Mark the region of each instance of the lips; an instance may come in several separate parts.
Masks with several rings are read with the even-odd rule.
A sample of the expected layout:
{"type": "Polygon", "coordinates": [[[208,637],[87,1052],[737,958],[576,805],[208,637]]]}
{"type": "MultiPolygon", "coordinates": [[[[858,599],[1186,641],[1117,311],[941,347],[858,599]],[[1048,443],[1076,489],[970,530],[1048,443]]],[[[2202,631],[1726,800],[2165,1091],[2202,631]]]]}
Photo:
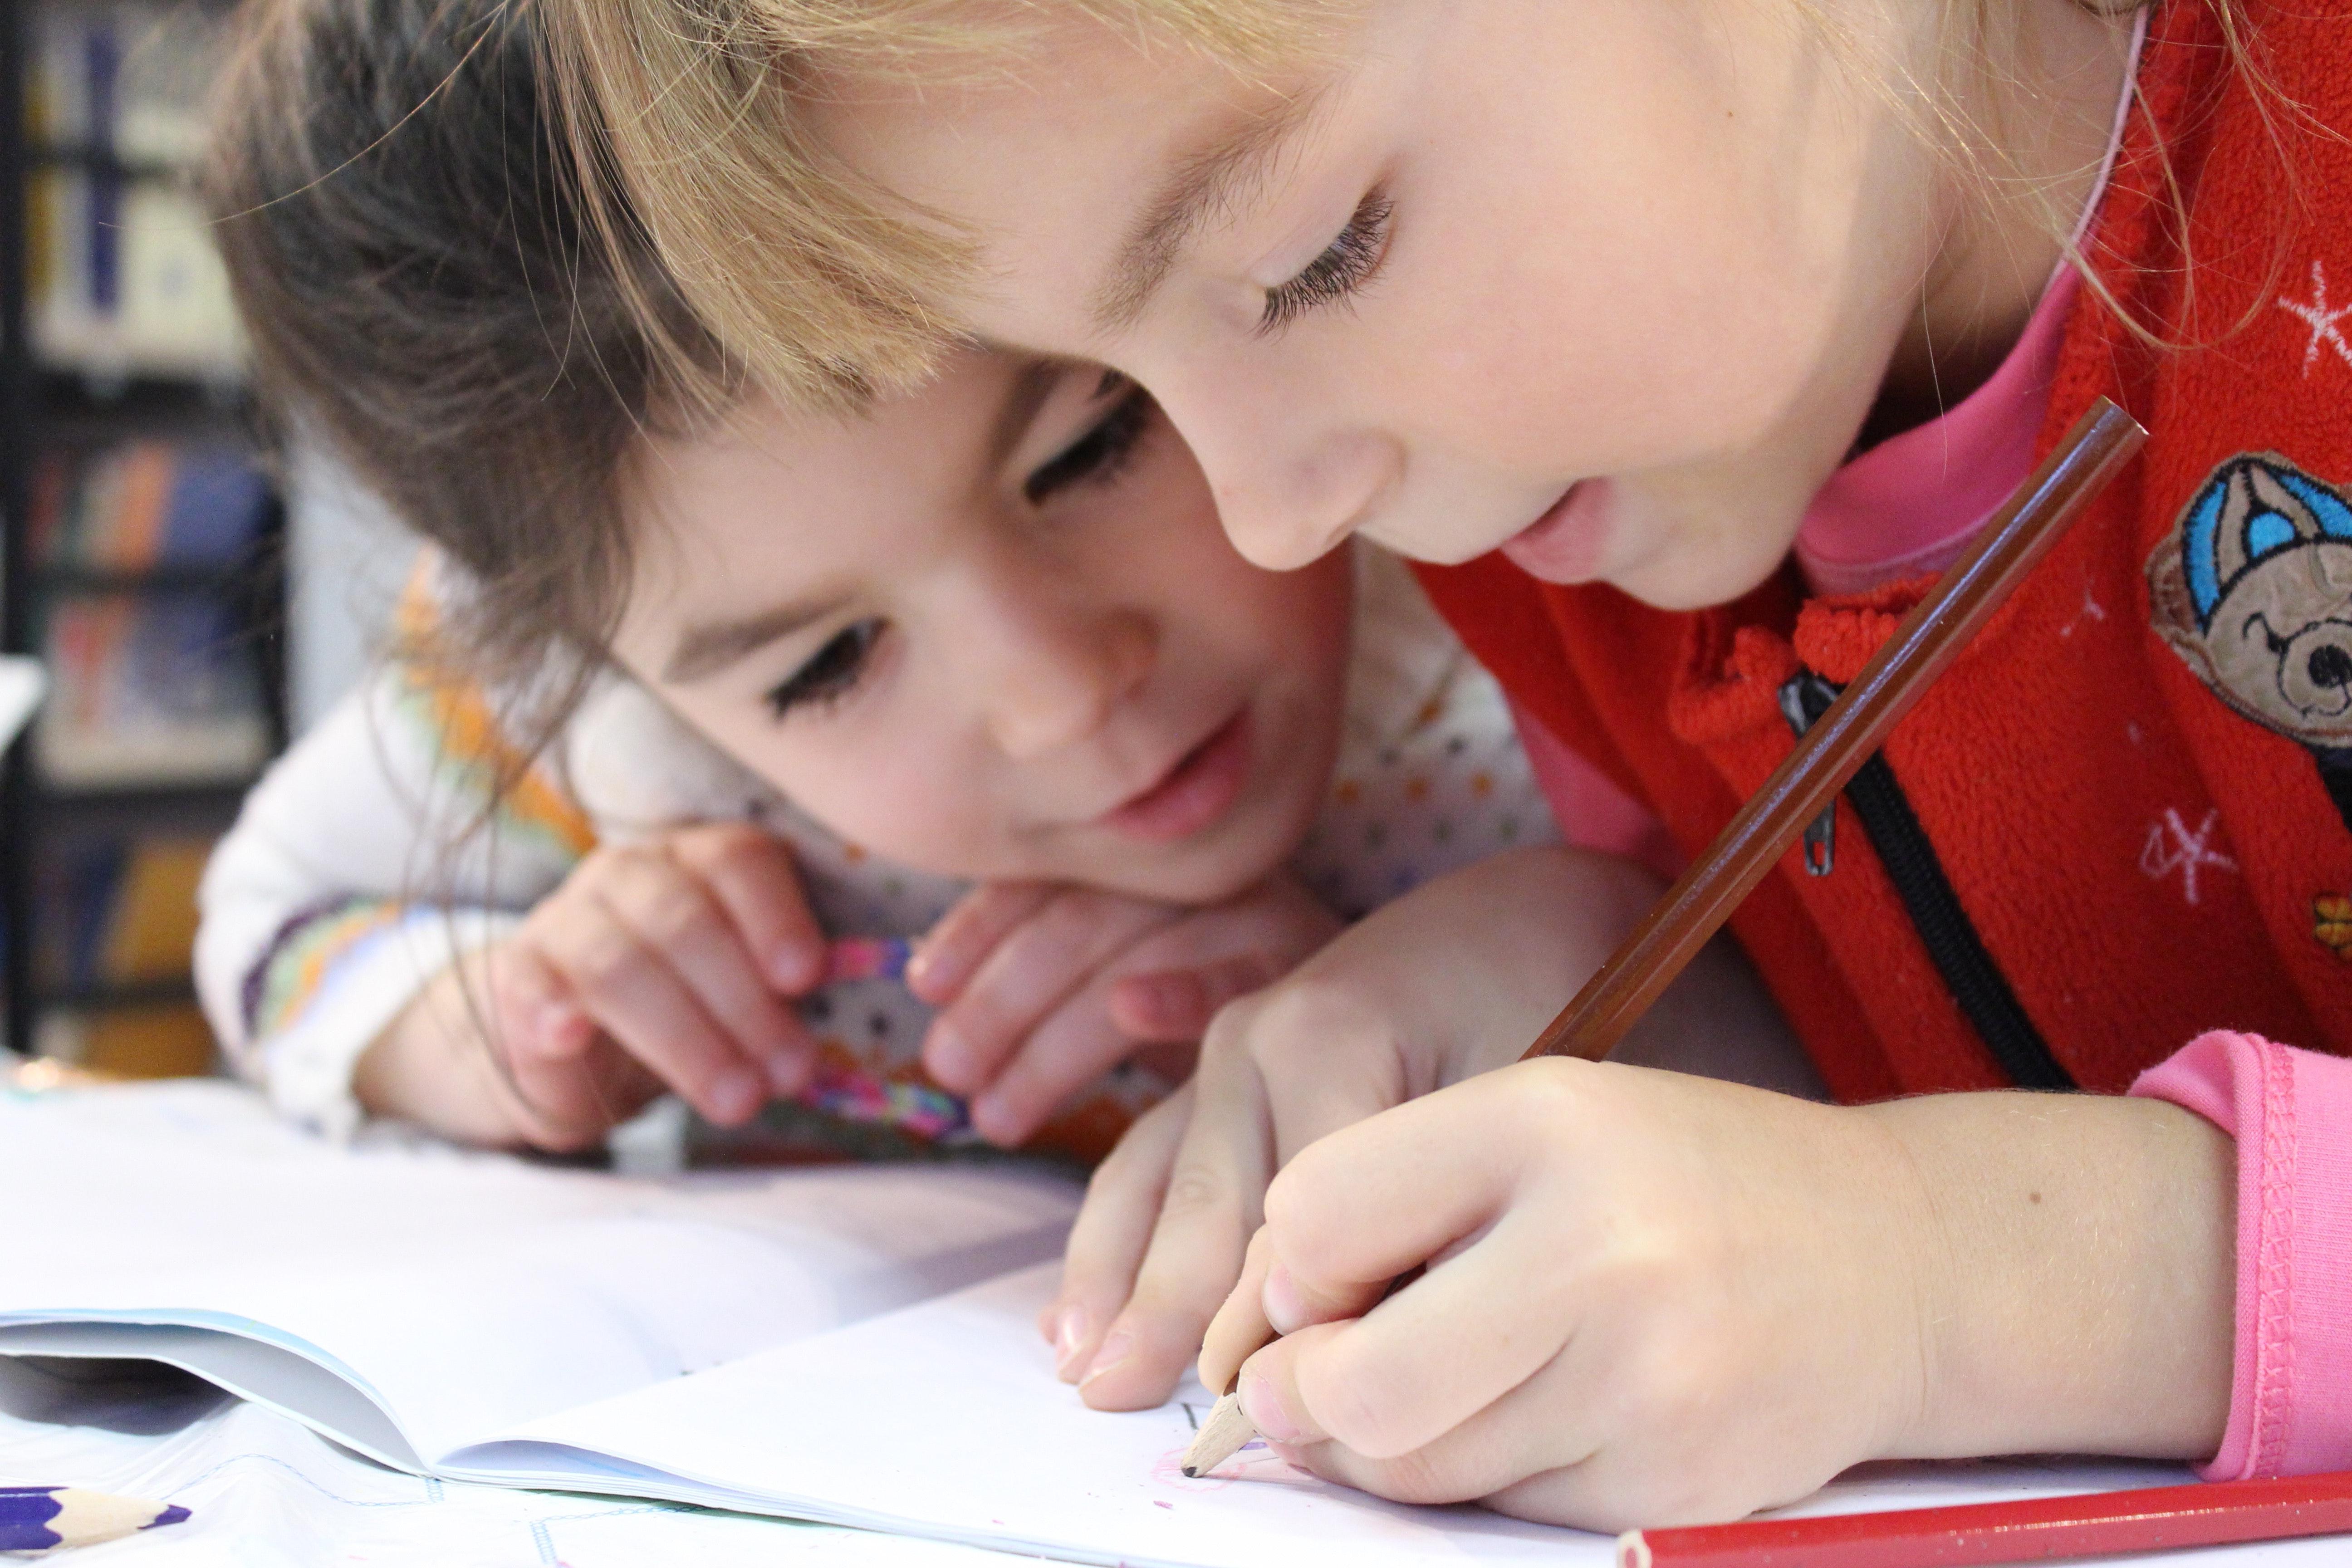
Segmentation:
{"type": "Polygon", "coordinates": [[[1098,819],[1099,825],[1128,837],[1151,842],[1168,842],[1194,835],[1221,818],[1237,800],[1249,776],[1252,751],[1248,709],[1244,708],[1182,757],[1158,781],[1098,819]]]}
{"type": "Polygon", "coordinates": [[[1599,574],[1609,541],[1611,489],[1607,479],[1590,479],[1573,485],[1536,521],[1500,546],[1503,554],[1528,573],[1548,583],[1567,584],[1589,581],[1599,574]]]}

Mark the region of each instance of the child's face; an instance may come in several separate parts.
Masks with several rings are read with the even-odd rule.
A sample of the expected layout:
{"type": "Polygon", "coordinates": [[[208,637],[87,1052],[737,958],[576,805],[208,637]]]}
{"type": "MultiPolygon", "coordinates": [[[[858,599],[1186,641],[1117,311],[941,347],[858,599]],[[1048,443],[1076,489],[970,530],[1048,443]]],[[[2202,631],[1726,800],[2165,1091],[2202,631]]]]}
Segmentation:
{"type": "MultiPolygon", "coordinates": [[[[1851,78],[1792,5],[1690,0],[1369,0],[1364,22],[1316,66],[1270,81],[1168,47],[1148,54],[1091,23],[1070,22],[1019,79],[914,94],[853,82],[827,94],[822,131],[859,168],[982,236],[984,284],[957,305],[985,337],[1117,365],[1152,389],[1206,469],[1228,531],[1253,561],[1294,567],[1356,531],[1416,558],[1456,562],[1497,547],[1549,581],[1606,580],[1662,606],[1720,601],[1760,581],[1786,553],[1809,498],[1851,444],[1936,263],[1942,175],[1910,128],[1851,78]]],[[[1837,5],[1854,47],[1916,56],[1932,6],[1837,5]]]]}
{"type": "Polygon", "coordinates": [[[1161,415],[1132,384],[1094,370],[970,353],[923,392],[850,420],[794,417],[755,405],[711,437],[648,443],[632,467],[641,558],[614,656],[690,721],[835,832],[887,858],[953,876],[1074,880],[1147,897],[1204,902],[1241,890],[1288,857],[1318,807],[1338,741],[1348,647],[1349,577],[1342,558],[1277,574],[1244,563],[1222,534],[1198,467],[1161,415]]]}

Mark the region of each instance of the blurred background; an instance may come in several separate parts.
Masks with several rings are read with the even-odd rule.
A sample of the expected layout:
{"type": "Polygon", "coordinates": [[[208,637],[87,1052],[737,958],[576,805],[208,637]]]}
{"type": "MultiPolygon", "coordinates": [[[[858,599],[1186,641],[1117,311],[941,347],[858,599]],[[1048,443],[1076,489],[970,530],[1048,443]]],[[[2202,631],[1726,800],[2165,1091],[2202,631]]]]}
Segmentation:
{"type": "MultiPolygon", "coordinates": [[[[0,776],[0,976],[9,1050],[114,1075],[168,1076],[214,1071],[215,1045],[195,1005],[189,968],[198,879],[209,848],[268,762],[362,673],[415,549],[365,497],[306,453],[266,451],[247,386],[241,331],[190,175],[231,7],[219,0],[110,4],[74,0],[0,0],[0,646],[46,677],[46,694],[0,776]]],[[[0,678],[0,719],[36,671],[19,663],[0,678]]]]}

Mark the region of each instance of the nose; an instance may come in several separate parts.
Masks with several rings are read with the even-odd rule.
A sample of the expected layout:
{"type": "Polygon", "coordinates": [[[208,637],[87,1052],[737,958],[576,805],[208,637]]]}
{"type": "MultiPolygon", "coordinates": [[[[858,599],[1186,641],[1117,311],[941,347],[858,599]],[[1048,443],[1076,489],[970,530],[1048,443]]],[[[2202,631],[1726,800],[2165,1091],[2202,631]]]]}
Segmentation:
{"type": "Polygon", "coordinates": [[[1397,487],[1405,468],[1402,444],[1391,435],[1331,423],[1329,399],[1273,388],[1260,397],[1236,395],[1248,377],[1185,379],[1171,396],[1153,388],[1172,422],[1188,441],[1211,487],[1224,531],[1239,553],[1256,566],[1276,571],[1294,570],[1318,559],[1369,522],[1397,487]]]}
{"type": "Polygon", "coordinates": [[[1130,607],[1071,605],[1045,593],[1003,605],[987,635],[988,647],[974,667],[992,738],[1003,753],[1018,762],[1045,756],[1092,735],[1142,685],[1157,660],[1158,631],[1150,617],[1130,607]]]}

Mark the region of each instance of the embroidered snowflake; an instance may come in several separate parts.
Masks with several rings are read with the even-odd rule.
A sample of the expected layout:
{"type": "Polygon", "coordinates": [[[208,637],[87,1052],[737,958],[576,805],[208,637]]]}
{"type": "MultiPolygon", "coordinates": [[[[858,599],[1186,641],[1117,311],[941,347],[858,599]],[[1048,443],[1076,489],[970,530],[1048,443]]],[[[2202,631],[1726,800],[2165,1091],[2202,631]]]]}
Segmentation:
{"type": "Polygon", "coordinates": [[[2295,301],[2282,295],[2275,302],[2277,307],[2301,319],[2309,327],[2311,334],[2302,363],[2306,378],[2319,358],[2323,346],[2330,348],[2348,365],[2352,365],[2352,341],[2348,341],[2338,322],[2352,312],[2352,304],[2330,309],[2322,261],[2314,258],[2310,269],[2312,298],[2307,301],[2295,301]]]}
{"type": "Polygon", "coordinates": [[[2160,821],[2150,826],[2139,864],[2144,873],[2152,879],[2162,880],[2177,872],[2181,876],[2185,902],[2193,907],[2199,903],[2198,878],[2201,867],[2234,872],[2239,869],[2234,860],[2212,846],[2219,820],[2218,808],[2209,809],[2195,830],[2189,829],[2177,811],[2168,807],[2160,821]]]}

